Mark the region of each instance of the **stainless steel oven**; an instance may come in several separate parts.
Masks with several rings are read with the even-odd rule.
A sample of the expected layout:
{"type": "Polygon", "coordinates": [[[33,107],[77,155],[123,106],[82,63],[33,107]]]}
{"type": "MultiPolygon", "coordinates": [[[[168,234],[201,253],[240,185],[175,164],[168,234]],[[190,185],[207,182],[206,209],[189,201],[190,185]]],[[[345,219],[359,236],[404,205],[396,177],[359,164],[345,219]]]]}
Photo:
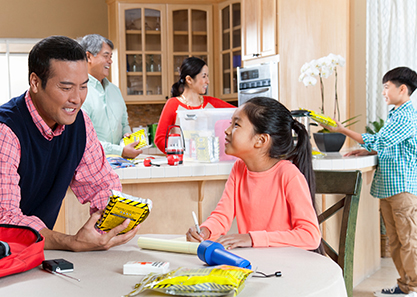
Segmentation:
{"type": "Polygon", "coordinates": [[[238,73],[238,102],[239,106],[254,97],[262,96],[265,97],[270,97],[278,100],[278,62],[270,62],[262,64],[253,65],[237,69],[238,73]]]}

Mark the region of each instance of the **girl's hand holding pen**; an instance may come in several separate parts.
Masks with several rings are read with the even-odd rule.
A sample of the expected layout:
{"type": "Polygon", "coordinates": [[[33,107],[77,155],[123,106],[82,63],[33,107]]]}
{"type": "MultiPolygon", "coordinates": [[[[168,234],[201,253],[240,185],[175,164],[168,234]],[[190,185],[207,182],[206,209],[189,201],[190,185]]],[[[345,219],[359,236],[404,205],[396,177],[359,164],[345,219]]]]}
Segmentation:
{"type": "Polygon", "coordinates": [[[205,227],[201,227],[200,230],[201,230],[200,235],[197,231],[196,227],[193,226],[192,228],[191,226],[186,234],[186,237],[187,241],[198,242],[204,241],[210,237],[210,230],[205,227]]]}

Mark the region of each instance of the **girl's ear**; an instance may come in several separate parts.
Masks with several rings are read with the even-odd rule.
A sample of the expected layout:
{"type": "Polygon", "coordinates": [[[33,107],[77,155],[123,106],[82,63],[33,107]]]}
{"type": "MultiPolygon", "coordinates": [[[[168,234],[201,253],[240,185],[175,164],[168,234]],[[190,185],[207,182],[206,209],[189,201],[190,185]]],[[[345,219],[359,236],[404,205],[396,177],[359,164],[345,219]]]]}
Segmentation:
{"type": "Polygon", "coordinates": [[[256,134],[257,139],[255,143],[255,147],[257,148],[261,148],[267,146],[269,146],[269,143],[271,139],[269,134],[258,134],[257,136],[256,134]]]}

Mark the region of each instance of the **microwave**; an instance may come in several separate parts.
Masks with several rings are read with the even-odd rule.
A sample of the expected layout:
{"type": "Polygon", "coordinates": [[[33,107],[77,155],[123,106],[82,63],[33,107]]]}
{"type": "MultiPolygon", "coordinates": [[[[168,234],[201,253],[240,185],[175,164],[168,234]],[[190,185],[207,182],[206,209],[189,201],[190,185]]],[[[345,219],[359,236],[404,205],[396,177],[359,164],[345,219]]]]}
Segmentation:
{"type": "Polygon", "coordinates": [[[250,99],[254,97],[269,97],[278,100],[278,62],[269,62],[256,65],[247,66],[247,67],[237,67],[238,97],[238,105],[241,105],[250,99]]]}

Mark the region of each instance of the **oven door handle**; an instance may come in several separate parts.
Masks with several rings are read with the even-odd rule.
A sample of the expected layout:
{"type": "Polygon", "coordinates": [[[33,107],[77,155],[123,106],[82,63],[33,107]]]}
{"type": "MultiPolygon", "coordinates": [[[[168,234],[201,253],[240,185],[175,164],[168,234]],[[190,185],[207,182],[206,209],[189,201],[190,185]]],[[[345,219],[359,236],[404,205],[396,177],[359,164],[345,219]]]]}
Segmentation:
{"type": "Polygon", "coordinates": [[[241,90],[240,93],[245,94],[257,94],[261,93],[266,92],[270,89],[268,88],[263,88],[261,89],[255,89],[245,90],[241,90]]]}

